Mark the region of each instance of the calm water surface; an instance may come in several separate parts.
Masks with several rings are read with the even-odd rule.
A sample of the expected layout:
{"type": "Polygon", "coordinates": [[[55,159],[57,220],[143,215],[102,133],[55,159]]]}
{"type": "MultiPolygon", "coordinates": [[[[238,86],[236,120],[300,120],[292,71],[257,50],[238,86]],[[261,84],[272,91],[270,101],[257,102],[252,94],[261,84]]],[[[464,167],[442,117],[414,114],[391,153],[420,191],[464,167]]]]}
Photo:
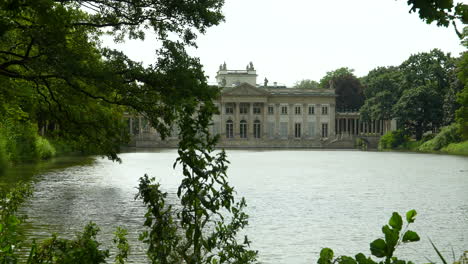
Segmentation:
{"type": "MultiPolygon", "coordinates": [[[[420,263],[427,262],[426,258],[438,260],[428,241],[430,237],[451,261],[452,247],[458,257],[464,250],[468,250],[468,158],[441,155],[381,152],[294,150],[227,150],[231,165],[228,174],[239,195],[246,197],[250,216],[250,224],[246,231],[252,241],[252,248],[259,250],[261,263],[315,263],[321,247],[332,247],[337,255],[361,253],[369,254],[369,242],[381,236],[380,230],[394,211],[403,213],[413,208],[418,211],[417,220],[411,228],[420,234],[422,241],[397,249],[397,255],[420,263]]],[[[171,170],[176,156],[175,149],[149,152],[127,153],[121,154],[122,164],[99,158],[77,160],[78,165],[67,167],[70,163],[64,162],[35,170],[35,197],[25,206],[24,212],[29,215],[30,226],[27,231],[32,237],[43,238],[54,232],[71,235],[80,230],[89,221],[95,221],[101,228],[100,239],[104,245],[110,246],[115,227],[123,226],[129,229],[133,247],[132,261],[136,263],[144,262],[144,247],[137,240],[142,225],[144,210],[140,202],[134,200],[138,178],[146,173],[157,178],[166,191],[174,195],[181,179],[178,171],[171,170]]],[[[30,170],[25,169],[9,173],[11,179],[30,170]]],[[[0,181],[7,182],[8,177],[2,177],[0,181]]]]}

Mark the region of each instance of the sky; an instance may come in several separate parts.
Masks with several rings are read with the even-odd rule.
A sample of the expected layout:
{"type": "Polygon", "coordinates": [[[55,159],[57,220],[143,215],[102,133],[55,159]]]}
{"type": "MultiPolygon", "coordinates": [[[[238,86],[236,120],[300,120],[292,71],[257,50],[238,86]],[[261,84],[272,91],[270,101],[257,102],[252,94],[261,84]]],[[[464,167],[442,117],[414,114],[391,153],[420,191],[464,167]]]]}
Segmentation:
{"type": "MultiPolygon", "coordinates": [[[[238,0],[226,0],[223,10],[225,21],[219,25],[208,29],[205,35],[199,36],[197,41],[198,49],[188,49],[191,55],[199,57],[210,83],[215,83],[215,76],[220,64],[225,61],[229,70],[243,70],[251,60],[258,74],[257,83],[262,83],[265,77],[271,82],[276,82],[290,86],[301,79],[310,79],[318,81],[329,71],[342,67],[352,68],[358,77],[364,76],[371,70],[379,66],[399,65],[411,55],[437,48],[456,56],[464,50],[453,28],[437,27],[435,23],[428,25],[420,19],[417,13],[410,13],[406,0],[238,0]]],[[[124,44],[108,44],[122,50],[133,60],[140,61],[147,65],[157,60],[154,51],[157,43],[149,39],[143,41],[128,41],[124,44]]]]}

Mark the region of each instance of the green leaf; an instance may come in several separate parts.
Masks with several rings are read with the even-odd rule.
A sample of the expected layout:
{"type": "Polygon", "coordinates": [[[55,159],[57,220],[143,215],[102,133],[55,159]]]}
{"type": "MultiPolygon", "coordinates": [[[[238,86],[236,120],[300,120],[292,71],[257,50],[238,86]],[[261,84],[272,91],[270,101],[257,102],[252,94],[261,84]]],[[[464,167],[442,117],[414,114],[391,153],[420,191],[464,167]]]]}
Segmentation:
{"type": "Polygon", "coordinates": [[[395,229],[399,231],[402,229],[403,222],[402,218],[397,212],[393,212],[392,216],[389,221],[389,225],[395,229]]]}
{"type": "Polygon", "coordinates": [[[415,220],[415,218],[417,214],[416,210],[413,209],[411,210],[406,213],[406,219],[408,223],[413,223],[415,220]]]}
{"type": "Polygon", "coordinates": [[[432,246],[441,260],[444,264],[447,264],[447,262],[443,256],[435,245],[430,238],[429,240],[432,246]]]}
{"type": "Polygon", "coordinates": [[[420,239],[419,235],[416,232],[409,230],[408,231],[407,230],[403,236],[403,242],[407,243],[408,242],[415,242],[420,240],[420,239]]]}
{"type": "Polygon", "coordinates": [[[372,254],[373,255],[379,258],[382,258],[386,256],[387,249],[387,245],[385,241],[382,239],[376,239],[378,240],[374,240],[370,245],[370,250],[372,254]]]}
{"type": "Polygon", "coordinates": [[[369,258],[365,258],[367,257],[362,253],[358,253],[355,257],[355,258],[359,264],[375,264],[377,263],[373,261],[369,256],[369,258]]]}
{"type": "Polygon", "coordinates": [[[341,264],[357,264],[356,260],[355,260],[351,257],[345,256],[341,256],[338,262],[341,264]]]}
{"type": "Polygon", "coordinates": [[[333,258],[334,254],[333,250],[329,248],[323,248],[320,253],[320,257],[317,263],[320,264],[329,264],[333,258]]]}
{"type": "Polygon", "coordinates": [[[386,225],[382,227],[382,231],[385,235],[385,239],[387,246],[387,255],[391,256],[393,254],[393,250],[394,251],[399,239],[399,231],[394,229],[392,229],[387,225],[386,225]]]}

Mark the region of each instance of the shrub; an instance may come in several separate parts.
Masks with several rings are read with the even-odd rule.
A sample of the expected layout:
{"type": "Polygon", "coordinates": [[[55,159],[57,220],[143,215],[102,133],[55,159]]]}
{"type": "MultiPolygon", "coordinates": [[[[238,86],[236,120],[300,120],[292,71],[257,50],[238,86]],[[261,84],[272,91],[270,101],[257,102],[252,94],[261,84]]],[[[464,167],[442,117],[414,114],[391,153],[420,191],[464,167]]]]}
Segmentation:
{"type": "Polygon", "coordinates": [[[402,130],[395,130],[397,131],[392,131],[387,133],[380,138],[379,144],[379,148],[380,150],[387,149],[394,149],[399,147],[409,141],[409,138],[406,133],[402,130]]]}
{"type": "Polygon", "coordinates": [[[3,173],[7,166],[8,166],[9,160],[8,154],[6,149],[7,145],[6,139],[2,131],[1,126],[0,128],[0,174],[3,173]]]}
{"type": "Polygon", "coordinates": [[[457,143],[452,143],[445,147],[441,149],[441,151],[447,153],[452,154],[463,155],[468,156],[468,140],[463,142],[457,143]]]}
{"type": "Polygon", "coordinates": [[[447,146],[451,143],[456,143],[461,141],[461,137],[459,131],[459,125],[456,123],[453,124],[445,127],[444,126],[441,130],[434,138],[422,144],[419,148],[420,151],[437,151],[447,146]]]}
{"type": "Polygon", "coordinates": [[[37,135],[36,141],[36,145],[37,157],[40,159],[48,159],[53,157],[56,153],[56,151],[53,145],[46,139],[42,137],[38,136],[37,135]]]}

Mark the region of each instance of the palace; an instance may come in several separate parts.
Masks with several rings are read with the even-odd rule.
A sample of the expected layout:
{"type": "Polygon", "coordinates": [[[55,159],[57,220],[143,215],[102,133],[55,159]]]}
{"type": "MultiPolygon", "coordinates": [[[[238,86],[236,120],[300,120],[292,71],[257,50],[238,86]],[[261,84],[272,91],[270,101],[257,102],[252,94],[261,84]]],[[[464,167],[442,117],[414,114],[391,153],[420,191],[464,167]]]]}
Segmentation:
{"type": "MultiPolygon", "coordinates": [[[[213,117],[213,122],[210,128],[212,133],[220,135],[219,147],[297,147],[320,148],[338,148],[353,147],[357,136],[375,145],[381,135],[394,128],[394,122],[379,120],[368,122],[361,121],[358,112],[337,112],[335,107],[336,95],[334,89],[299,89],[289,88],[275,84],[269,85],[266,79],[262,85],[257,85],[257,74],[252,63],[248,64],[245,70],[228,70],[225,63],[220,66],[216,76],[217,83],[222,89],[220,97],[215,103],[219,109],[220,114],[213,117]]],[[[134,135],[134,145],[138,147],[162,147],[175,146],[177,141],[177,134],[164,141],[159,138],[155,130],[149,127],[147,123],[141,118],[130,118],[130,133],[134,135]]]]}

